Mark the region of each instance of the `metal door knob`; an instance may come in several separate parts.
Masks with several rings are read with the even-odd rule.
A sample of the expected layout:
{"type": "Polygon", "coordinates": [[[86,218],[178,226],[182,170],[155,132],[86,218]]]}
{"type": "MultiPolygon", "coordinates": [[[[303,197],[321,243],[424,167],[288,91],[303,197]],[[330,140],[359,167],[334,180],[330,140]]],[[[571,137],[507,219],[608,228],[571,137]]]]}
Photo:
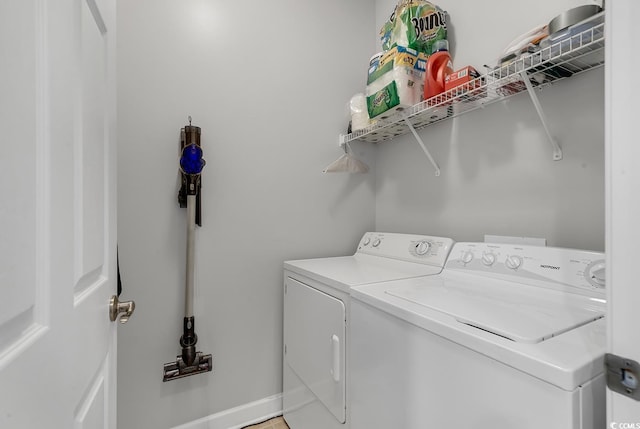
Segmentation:
{"type": "Polygon", "coordinates": [[[120,302],[117,296],[113,295],[110,300],[109,311],[109,316],[111,321],[113,322],[117,319],[119,314],[123,314],[120,318],[120,323],[124,324],[128,321],[135,309],[135,301],[126,301],[120,302]]]}

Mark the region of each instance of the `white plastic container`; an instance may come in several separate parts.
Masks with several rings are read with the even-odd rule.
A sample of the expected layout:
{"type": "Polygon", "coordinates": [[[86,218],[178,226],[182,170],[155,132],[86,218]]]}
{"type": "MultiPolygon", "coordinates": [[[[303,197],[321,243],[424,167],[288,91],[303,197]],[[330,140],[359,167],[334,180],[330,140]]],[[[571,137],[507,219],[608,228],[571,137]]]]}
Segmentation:
{"type": "Polygon", "coordinates": [[[366,97],[363,93],[358,93],[353,96],[350,101],[351,127],[352,131],[356,131],[365,128],[370,124],[370,120],[367,108],[367,104],[366,97]]]}

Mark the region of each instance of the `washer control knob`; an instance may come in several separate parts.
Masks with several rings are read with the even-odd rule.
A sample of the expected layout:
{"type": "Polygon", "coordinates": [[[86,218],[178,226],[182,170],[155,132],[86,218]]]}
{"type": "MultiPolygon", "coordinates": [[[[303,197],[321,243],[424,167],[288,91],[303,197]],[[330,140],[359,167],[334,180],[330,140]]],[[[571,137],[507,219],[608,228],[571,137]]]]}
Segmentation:
{"type": "Polygon", "coordinates": [[[469,263],[474,259],[474,255],[472,251],[465,251],[463,254],[461,259],[464,264],[468,264],[469,263]]]}
{"type": "Polygon", "coordinates": [[[600,288],[604,288],[606,285],[606,275],[605,260],[598,260],[593,262],[592,262],[586,267],[585,272],[585,277],[590,284],[595,287],[600,288]]]}
{"type": "Polygon", "coordinates": [[[431,243],[427,241],[421,241],[415,244],[415,251],[417,255],[421,256],[425,255],[429,251],[431,247],[431,243]]]}
{"type": "Polygon", "coordinates": [[[522,265],[523,261],[522,257],[521,257],[517,255],[511,255],[506,257],[505,264],[509,269],[516,270],[522,265]]]}
{"type": "Polygon", "coordinates": [[[378,238],[374,240],[372,244],[373,247],[377,247],[381,244],[381,240],[378,238]]]}
{"type": "Polygon", "coordinates": [[[491,253],[484,253],[482,257],[482,263],[486,266],[490,266],[494,264],[496,260],[496,258],[495,254],[491,253]]]}
{"type": "Polygon", "coordinates": [[[605,276],[606,278],[605,268],[601,268],[593,271],[591,277],[595,284],[596,284],[600,287],[604,287],[605,285],[605,276]]]}
{"type": "Polygon", "coordinates": [[[364,247],[365,246],[369,245],[371,241],[369,237],[366,237],[363,242],[364,247]]]}

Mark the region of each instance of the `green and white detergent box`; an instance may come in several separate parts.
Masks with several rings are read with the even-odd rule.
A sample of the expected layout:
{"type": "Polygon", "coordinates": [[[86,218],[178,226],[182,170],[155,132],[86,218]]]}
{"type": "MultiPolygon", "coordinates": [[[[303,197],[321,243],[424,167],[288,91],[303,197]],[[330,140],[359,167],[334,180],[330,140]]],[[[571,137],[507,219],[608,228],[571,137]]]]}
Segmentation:
{"type": "Polygon", "coordinates": [[[421,101],[424,82],[424,75],[426,68],[426,56],[413,49],[400,46],[395,46],[381,56],[379,60],[374,61],[369,67],[366,91],[369,117],[373,118],[384,114],[383,119],[399,109],[410,107],[421,101]]]}

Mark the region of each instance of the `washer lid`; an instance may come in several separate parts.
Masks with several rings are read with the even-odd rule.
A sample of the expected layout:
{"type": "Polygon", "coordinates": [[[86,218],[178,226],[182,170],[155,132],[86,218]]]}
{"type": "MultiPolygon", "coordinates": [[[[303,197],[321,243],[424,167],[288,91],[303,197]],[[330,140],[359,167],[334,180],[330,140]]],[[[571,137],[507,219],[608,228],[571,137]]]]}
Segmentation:
{"type": "Polygon", "coordinates": [[[538,343],[603,317],[605,313],[605,303],[600,299],[522,284],[493,280],[476,281],[468,283],[441,278],[432,277],[418,284],[406,283],[385,291],[385,293],[452,316],[459,322],[516,342],[527,343],[538,343]]]}

